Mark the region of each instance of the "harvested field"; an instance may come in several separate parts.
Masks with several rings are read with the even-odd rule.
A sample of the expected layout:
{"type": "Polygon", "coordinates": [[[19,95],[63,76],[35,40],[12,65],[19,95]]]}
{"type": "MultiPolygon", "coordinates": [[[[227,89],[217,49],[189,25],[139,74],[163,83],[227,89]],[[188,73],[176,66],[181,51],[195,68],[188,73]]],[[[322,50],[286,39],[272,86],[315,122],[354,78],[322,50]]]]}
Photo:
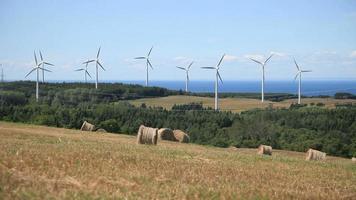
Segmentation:
{"type": "MultiPolygon", "coordinates": [[[[243,98],[219,98],[219,104],[220,110],[225,110],[235,112],[240,112],[252,109],[259,108],[265,108],[272,104],[276,108],[287,108],[293,103],[297,103],[297,99],[293,99],[285,100],[280,102],[276,102],[266,101],[262,104],[260,100],[255,99],[243,98]]],[[[146,98],[129,101],[131,103],[136,106],[141,106],[142,103],[144,103],[148,106],[157,107],[162,107],[167,109],[171,109],[174,104],[184,104],[202,102],[204,107],[209,107],[214,108],[214,98],[207,97],[185,96],[173,96],[154,98],[146,98]]],[[[326,108],[334,108],[336,103],[342,104],[347,103],[355,103],[356,105],[356,100],[346,99],[348,100],[340,100],[329,98],[306,98],[302,99],[302,103],[308,104],[313,103],[315,104],[320,103],[324,103],[326,108]]]]}
{"type": "Polygon", "coordinates": [[[316,199],[353,199],[356,195],[356,166],[350,159],[346,159],[328,156],[326,161],[306,162],[304,153],[277,150],[273,150],[273,156],[264,156],[256,155],[256,149],[219,148],[161,141],[155,146],[136,144],[136,137],[132,136],[104,133],[87,134],[80,131],[10,123],[0,122],[0,199],[82,199],[105,198],[144,199],[316,199]]]}

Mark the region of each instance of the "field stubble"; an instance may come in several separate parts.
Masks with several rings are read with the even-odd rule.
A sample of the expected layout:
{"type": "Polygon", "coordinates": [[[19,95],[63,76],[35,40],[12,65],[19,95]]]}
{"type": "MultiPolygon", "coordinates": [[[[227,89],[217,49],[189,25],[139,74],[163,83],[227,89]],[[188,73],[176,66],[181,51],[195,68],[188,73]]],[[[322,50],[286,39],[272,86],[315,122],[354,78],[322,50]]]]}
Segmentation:
{"type": "Polygon", "coordinates": [[[310,162],[304,161],[304,153],[284,151],[274,151],[272,156],[264,156],[256,155],[256,149],[219,148],[189,144],[183,144],[171,142],[159,142],[158,146],[140,145],[135,144],[135,137],[123,135],[105,133],[101,134],[54,128],[0,122],[0,199],[41,199],[48,198],[61,199],[65,198],[70,199],[114,198],[143,199],[244,199],[351,199],[356,198],[356,166],[348,159],[330,157],[324,162],[310,162]]]}

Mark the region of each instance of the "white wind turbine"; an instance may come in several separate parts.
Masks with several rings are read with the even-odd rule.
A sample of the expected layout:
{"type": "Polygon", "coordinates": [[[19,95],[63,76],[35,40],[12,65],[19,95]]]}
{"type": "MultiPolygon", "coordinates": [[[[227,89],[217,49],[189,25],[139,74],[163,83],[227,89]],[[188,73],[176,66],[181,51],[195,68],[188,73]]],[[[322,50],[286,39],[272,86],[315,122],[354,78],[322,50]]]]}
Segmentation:
{"type": "Polygon", "coordinates": [[[295,81],[298,77],[299,76],[298,92],[298,104],[301,104],[301,85],[302,73],[309,72],[313,72],[310,70],[302,70],[298,65],[295,59],[294,58],[294,62],[296,66],[298,71],[295,77],[295,81]]]}
{"type": "MultiPolygon", "coordinates": [[[[43,60],[43,57],[41,51],[39,51],[40,56],[41,60],[41,63],[40,61],[39,66],[42,66],[43,69],[45,69],[46,64],[47,65],[51,66],[55,66],[54,65],[43,60]]],[[[46,70],[42,70],[42,80],[43,84],[45,81],[45,77],[44,73],[45,75],[45,71],[46,70]]]]}
{"type": "Polygon", "coordinates": [[[90,60],[87,61],[82,64],[92,63],[90,62],[95,62],[96,66],[96,80],[95,87],[97,90],[98,86],[98,66],[100,66],[105,72],[105,69],[99,61],[99,57],[101,48],[100,46],[97,53],[96,59],[90,60]]]}
{"type": "Polygon", "coordinates": [[[86,84],[87,82],[87,75],[91,78],[92,78],[89,72],[88,71],[88,66],[89,62],[88,64],[89,59],[85,64],[85,68],[81,68],[74,71],[84,71],[85,81],[86,84]]]}
{"type": "Polygon", "coordinates": [[[1,82],[4,82],[4,73],[3,69],[2,64],[0,64],[1,68],[1,82]]]}
{"type": "Polygon", "coordinates": [[[52,72],[51,71],[43,68],[41,68],[41,63],[38,63],[36,55],[36,53],[34,51],[35,66],[25,77],[25,78],[30,75],[33,71],[36,71],[37,75],[36,84],[36,102],[38,102],[39,96],[39,72],[40,74],[39,70],[43,70],[48,72],[52,72]]]}
{"type": "Polygon", "coordinates": [[[146,86],[148,86],[148,68],[150,65],[151,69],[153,69],[152,65],[149,59],[149,57],[152,51],[153,47],[154,46],[152,46],[148,53],[146,57],[137,57],[133,59],[145,59],[146,61],[146,86]]]}
{"type": "Polygon", "coordinates": [[[216,70],[215,85],[215,110],[218,110],[218,80],[219,78],[222,83],[223,83],[222,79],[219,72],[220,66],[225,56],[225,53],[221,58],[219,62],[216,66],[217,67],[201,67],[204,69],[214,69],[216,70]]]}
{"type": "Polygon", "coordinates": [[[177,66],[177,68],[178,68],[185,71],[186,73],[186,81],[185,92],[188,92],[189,76],[189,71],[191,67],[194,62],[191,62],[187,68],[185,68],[177,66]]]}
{"type": "Polygon", "coordinates": [[[261,88],[261,102],[264,102],[264,90],[265,74],[265,67],[267,63],[271,58],[274,55],[272,54],[263,62],[259,61],[255,59],[251,58],[250,59],[255,62],[261,65],[262,69],[262,78],[261,85],[262,83],[261,88]]]}

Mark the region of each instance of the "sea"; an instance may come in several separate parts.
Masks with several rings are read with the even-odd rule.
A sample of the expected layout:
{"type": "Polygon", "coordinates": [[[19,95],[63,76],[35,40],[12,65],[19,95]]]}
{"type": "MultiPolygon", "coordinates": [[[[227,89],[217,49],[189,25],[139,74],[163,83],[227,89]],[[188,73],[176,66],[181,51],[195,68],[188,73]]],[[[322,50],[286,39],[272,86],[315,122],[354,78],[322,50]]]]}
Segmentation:
{"type": "MultiPolygon", "coordinates": [[[[351,93],[356,95],[356,80],[307,80],[302,82],[302,95],[307,96],[316,96],[325,95],[332,96],[336,93],[341,92],[351,93]]],[[[223,83],[219,83],[219,92],[234,93],[261,93],[261,81],[255,80],[251,80],[249,81],[224,81],[223,83]]],[[[265,81],[265,93],[282,93],[297,94],[298,88],[298,81],[293,81],[282,80],[280,81],[265,81]]],[[[189,91],[194,92],[214,92],[214,81],[208,81],[201,80],[197,81],[190,81],[189,86],[189,91]]],[[[157,80],[149,81],[149,86],[154,86],[166,88],[173,90],[185,90],[185,81],[173,81],[157,80]]],[[[114,83],[118,82],[128,84],[134,84],[145,85],[145,81],[133,80],[125,80],[121,81],[111,80],[103,80],[99,82],[114,83]]],[[[52,82],[81,82],[75,80],[69,81],[53,80],[52,82]]]]}
{"type": "MultiPolygon", "coordinates": [[[[356,80],[335,80],[331,81],[323,80],[315,80],[311,81],[302,81],[302,94],[306,96],[312,96],[327,95],[331,96],[339,92],[345,92],[349,93],[356,94],[356,80]]],[[[219,83],[219,92],[244,93],[257,93],[261,92],[261,81],[224,81],[223,84],[219,83]]],[[[297,94],[298,90],[298,81],[265,81],[265,93],[282,93],[297,94]]],[[[215,86],[213,81],[190,81],[189,86],[189,91],[194,92],[214,92],[214,86],[215,86]]],[[[149,86],[155,86],[162,87],[174,90],[185,90],[185,81],[156,81],[154,80],[149,82],[149,86]]],[[[146,83],[143,81],[122,81],[123,83],[144,85],[146,83]]]]}

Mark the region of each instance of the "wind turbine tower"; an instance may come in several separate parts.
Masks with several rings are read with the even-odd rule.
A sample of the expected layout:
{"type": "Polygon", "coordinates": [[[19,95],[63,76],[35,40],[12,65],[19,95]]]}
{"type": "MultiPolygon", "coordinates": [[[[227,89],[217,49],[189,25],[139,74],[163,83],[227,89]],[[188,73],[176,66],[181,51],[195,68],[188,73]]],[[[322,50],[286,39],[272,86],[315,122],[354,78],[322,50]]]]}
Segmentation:
{"type": "Polygon", "coordinates": [[[105,72],[105,68],[104,68],[99,60],[100,50],[101,52],[101,47],[99,47],[96,58],[92,60],[89,60],[83,63],[83,64],[92,63],[90,62],[95,62],[96,66],[96,77],[95,88],[98,89],[98,69],[99,65],[105,72]]]}
{"type": "Polygon", "coordinates": [[[1,81],[3,84],[4,80],[4,73],[3,69],[2,64],[0,64],[1,68],[1,81]]]}
{"type": "Polygon", "coordinates": [[[274,55],[272,54],[263,62],[259,61],[255,59],[251,58],[250,59],[255,62],[261,65],[262,69],[262,76],[261,85],[262,83],[261,88],[261,101],[263,104],[264,100],[264,88],[265,82],[264,84],[265,80],[265,67],[267,63],[271,58],[274,55]]]}
{"type": "Polygon", "coordinates": [[[142,57],[137,57],[133,59],[142,59],[146,60],[146,86],[148,86],[148,78],[149,80],[148,75],[148,68],[150,65],[151,69],[153,69],[152,65],[149,58],[150,58],[150,55],[152,51],[153,47],[154,46],[152,46],[147,55],[148,56],[142,57]]]}
{"type": "Polygon", "coordinates": [[[36,76],[37,74],[36,79],[36,102],[38,102],[39,96],[39,78],[40,74],[39,70],[43,70],[48,72],[52,72],[51,71],[43,68],[41,68],[41,63],[38,63],[36,53],[34,52],[35,65],[33,69],[25,76],[25,78],[29,76],[32,72],[36,71],[36,76]]]}
{"type": "Polygon", "coordinates": [[[86,62],[85,64],[85,68],[81,68],[74,71],[84,71],[85,83],[87,83],[87,75],[91,78],[92,78],[89,72],[88,71],[88,64],[90,63],[86,62]]]}
{"type": "Polygon", "coordinates": [[[42,68],[43,68],[42,70],[42,82],[44,83],[45,81],[45,72],[44,68],[45,69],[45,66],[45,65],[54,66],[54,65],[43,60],[43,57],[41,51],[39,51],[41,62],[39,63],[40,67],[42,64],[42,68]]]}
{"type": "Polygon", "coordinates": [[[186,79],[185,92],[188,92],[189,76],[189,71],[194,62],[191,62],[188,67],[185,68],[177,66],[177,68],[185,71],[186,73],[186,79]]]}
{"type": "Polygon", "coordinates": [[[223,82],[219,72],[220,66],[225,56],[225,53],[221,58],[219,62],[216,66],[217,67],[201,67],[204,69],[212,69],[216,70],[215,85],[215,109],[217,112],[218,108],[218,84],[219,78],[222,84],[223,82]]]}
{"type": "Polygon", "coordinates": [[[294,58],[294,62],[298,71],[297,72],[297,73],[295,77],[295,81],[298,77],[299,75],[298,91],[298,104],[301,104],[301,90],[302,84],[301,86],[302,82],[301,84],[302,78],[302,73],[311,72],[313,71],[309,70],[302,70],[301,67],[299,67],[295,59],[294,58]]]}

